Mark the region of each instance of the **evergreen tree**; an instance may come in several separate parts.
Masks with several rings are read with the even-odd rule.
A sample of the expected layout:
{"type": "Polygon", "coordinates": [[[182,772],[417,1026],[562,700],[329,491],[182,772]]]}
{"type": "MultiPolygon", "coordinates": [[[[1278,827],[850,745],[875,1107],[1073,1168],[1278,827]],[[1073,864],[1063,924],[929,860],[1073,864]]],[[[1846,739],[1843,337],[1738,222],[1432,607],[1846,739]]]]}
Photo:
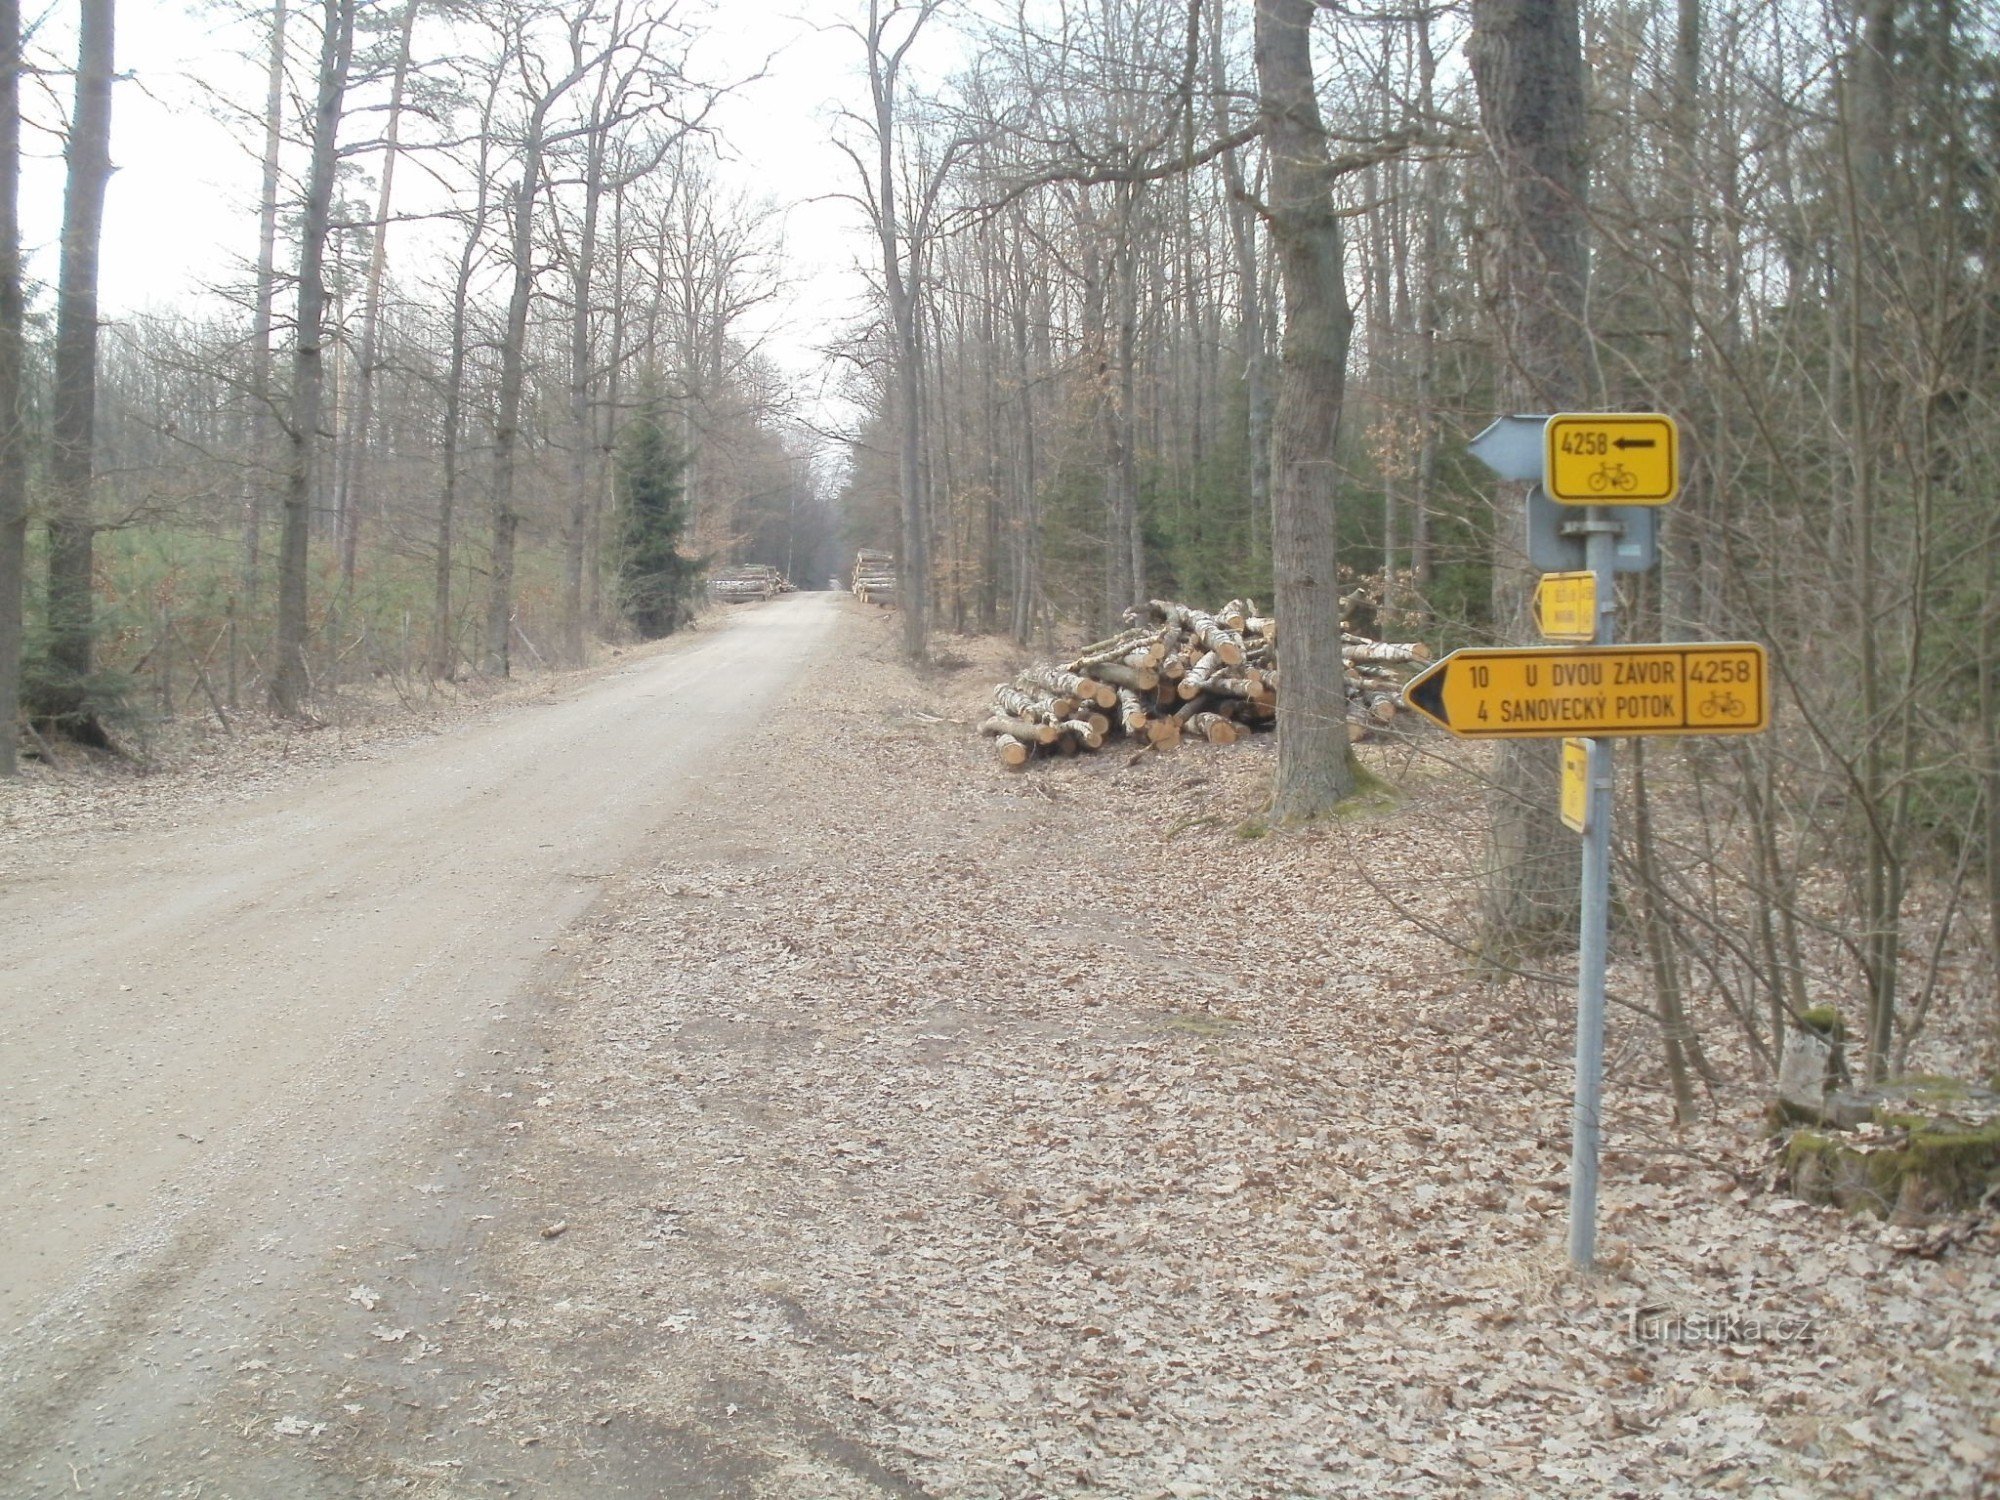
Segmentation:
{"type": "Polygon", "coordinates": [[[642,639],[656,639],[670,633],[690,620],[700,562],[678,551],[689,519],[682,479],[684,462],[669,440],[658,404],[648,403],[620,437],[617,464],[618,496],[622,518],[620,593],[624,615],[642,639]]]}

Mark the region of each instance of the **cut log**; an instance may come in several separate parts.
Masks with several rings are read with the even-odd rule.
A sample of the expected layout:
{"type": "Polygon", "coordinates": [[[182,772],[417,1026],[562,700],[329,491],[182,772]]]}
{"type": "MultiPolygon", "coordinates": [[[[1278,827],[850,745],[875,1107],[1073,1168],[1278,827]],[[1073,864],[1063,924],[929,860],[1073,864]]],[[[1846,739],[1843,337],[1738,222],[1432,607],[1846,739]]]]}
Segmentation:
{"type": "Polygon", "coordinates": [[[1136,691],[1126,688],[1119,691],[1118,698],[1120,709],[1120,726],[1127,735],[1137,736],[1145,730],[1151,718],[1143,702],[1136,691]]]}
{"type": "Polygon", "coordinates": [[[1067,669],[1080,675],[1094,675],[1098,667],[1107,664],[1118,664],[1137,669],[1155,667],[1167,652],[1155,629],[1148,632],[1130,632],[1100,648],[1088,648],[1070,663],[1067,669]]]}
{"type": "Polygon", "coordinates": [[[1180,628],[1206,650],[1215,652],[1226,665],[1240,665],[1244,659],[1245,649],[1240,636],[1209,615],[1172,602],[1154,600],[1150,606],[1155,615],[1166,623],[1180,628]]]}
{"type": "MultiPolygon", "coordinates": [[[[995,691],[996,714],[980,726],[995,739],[1027,746],[1031,758],[1052,753],[1068,756],[1099,748],[1111,736],[1165,750],[1190,733],[1222,745],[1271,726],[1279,719],[1280,674],[1275,661],[1276,619],[1258,613],[1254,600],[1236,599],[1212,614],[1164,599],[1125,612],[1132,627],[1087,648],[1067,663],[1040,663],[995,691]]],[[[1397,716],[1404,679],[1431,654],[1423,643],[1377,642],[1349,634],[1343,639],[1343,685],[1351,737],[1363,739],[1397,716]]]]}
{"type": "Polygon", "coordinates": [[[1025,767],[1031,756],[1030,746],[1014,736],[1000,735],[996,741],[996,748],[1002,765],[1009,768],[1025,767]]]}
{"type": "Polygon", "coordinates": [[[1397,663],[1428,662],[1431,658],[1430,648],[1422,643],[1396,643],[1369,641],[1346,635],[1342,648],[1343,661],[1359,663],[1397,663]]]}
{"type": "Polygon", "coordinates": [[[1186,731],[1204,736],[1211,744],[1227,746],[1235,743],[1238,737],[1237,726],[1217,714],[1211,712],[1194,714],[1186,722],[1186,731]]]}
{"type": "MultiPolygon", "coordinates": [[[[1157,637],[1157,630],[1141,625],[1122,632],[1114,636],[1085,647],[1075,660],[1080,663],[1087,661],[1119,659],[1127,652],[1137,648],[1157,637]]],[[[1072,670],[1078,670],[1077,666],[1072,666],[1072,670]]]]}
{"type": "Polygon", "coordinates": [[[984,721],[980,727],[982,732],[990,735],[1013,738],[1032,744],[1050,744],[1061,731],[1055,723],[1025,721],[1017,718],[995,716],[984,721]]]}
{"type": "Polygon", "coordinates": [[[874,549],[859,549],[852,574],[852,593],[862,602],[886,606],[893,605],[896,589],[896,567],[894,554],[874,549]]]}
{"type": "Polygon", "coordinates": [[[1210,650],[1200,657],[1179,682],[1179,693],[1184,700],[1191,699],[1206,690],[1208,683],[1220,674],[1226,663],[1218,651],[1210,650]]]}
{"type": "Polygon", "coordinates": [[[1159,673],[1153,667],[1135,668],[1119,662],[1099,662],[1090,668],[1094,679],[1120,689],[1149,691],[1158,685],[1159,673]]]}
{"type": "Polygon", "coordinates": [[[995,690],[994,698],[1003,713],[1011,717],[1036,722],[1058,723],[1067,716],[1068,711],[1058,712],[1054,701],[1044,697],[1036,697],[1011,686],[1003,686],[995,690]]]}
{"type": "Polygon", "coordinates": [[[1052,666],[1040,666],[1026,669],[1016,677],[1016,685],[1032,690],[1040,689],[1058,697],[1066,697],[1074,703],[1092,703],[1101,708],[1110,708],[1116,705],[1116,687],[1052,666]]]}

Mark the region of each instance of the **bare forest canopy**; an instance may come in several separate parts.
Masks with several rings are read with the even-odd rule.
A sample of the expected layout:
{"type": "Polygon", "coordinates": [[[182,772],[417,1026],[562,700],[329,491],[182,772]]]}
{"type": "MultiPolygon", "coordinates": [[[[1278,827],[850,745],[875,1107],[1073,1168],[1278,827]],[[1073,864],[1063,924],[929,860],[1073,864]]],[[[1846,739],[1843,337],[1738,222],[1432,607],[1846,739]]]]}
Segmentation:
{"type": "MultiPolygon", "coordinates": [[[[1299,777],[1346,761],[1335,597],[1371,575],[1382,603],[1370,633],[1452,644],[1524,636],[1518,504],[1467,460],[1463,441],[1501,410],[1663,409],[1683,424],[1686,484],[1664,519],[1661,568],[1629,585],[1627,638],[1754,638],[1772,648],[1780,728],[1756,741],[1653,747],[1624,791],[1640,808],[1625,857],[1665,1024],[1691,991],[1723,996],[1756,1054],[1773,1061],[1786,1018],[1825,998],[1866,1011],[1871,1062],[1887,1067],[1922,1028],[1953,935],[2000,922],[2000,202],[2000,30],[1991,0],[1770,0],[1319,7],[1306,0],[1102,0],[1082,6],[839,0],[790,33],[758,8],[615,0],[279,4],[214,12],[264,89],[213,103],[240,128],[246,254],[197,306],[109,320],[66,367],[71,237],[60,288],[30,288],[21,351],[27,711],[40,728],[86,732],[142,704],[269,695],[286,711],[362,673],[424,678],[586,658],[594,639],[684,617],[679,591],[715,568],[762,563],[816,588],[863,548],[895,555],[906,640],[920,651],[931,622],[1037,640],[1110,626],[1146,598],[1275,600],[1284,650],[1332,652],[1287,674],[1278,807],[1313,809],[1340,783],[1299,777]],[[791,280],[776,205],[735,188],[716,104],[754,79],[703,74],[691,60],[706,32],[763,28],[839,66],[818,118],[842,168],[819,195],[847,203],[866,306],[799,286],[793,339],[827,352],[812,390],[770,356],[764,310],[791,280]],[[182,697],[140,690],[172,659],[182,697]]],[[[1489,908],[1496,929],[1563,926],[1514,898],[1564,890],[1574,859],[1533,789],[1548,767],[1502,758],[1489,908]]],[[[72,201],[88,190],[88,33],[112,0],[82,0],[84,66],[27,51],[67,123],[72,201]]],[[[1683,1082],[1707,1066],[1692,1040],[1671,1058],[1683,1082]]]]}

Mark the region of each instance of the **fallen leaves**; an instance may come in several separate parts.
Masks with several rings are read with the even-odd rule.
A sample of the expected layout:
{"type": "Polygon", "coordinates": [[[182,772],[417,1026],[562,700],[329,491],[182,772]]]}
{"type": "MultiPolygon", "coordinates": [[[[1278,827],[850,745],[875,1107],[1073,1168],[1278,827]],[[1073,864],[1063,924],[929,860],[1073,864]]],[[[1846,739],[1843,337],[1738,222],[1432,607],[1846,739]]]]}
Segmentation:
{"type": "MultiPolygon", "coordinates": [[[[1172,775],[1099,757],[1050,764],[1033,784],[1006,780],[946,725],[890,723],[884,705],[977,695],[991,664],[918,687],[884,637],[879,653],[843,651],[840,682],[806,687],[716,771],[712,800],[654,871],[615,890],[563,947],[577,956],[554,1053],[522,1073],[541,1095],[535,1129],[505,1143],[522,1178],[591,1192],[589,1254],[544,1255],[525,1231],[502,1240],[478,1275],[523,1316],[467,1318],[462,1337],[508,1375],[486,1398],[512,1411],[583,1416],[616,1399],[644,1418],[736,1431],[762,1409],[714,1396],[746,1388],[941,1496],[1259,1496],[1972,1493],[2000,1484],[2000,1286],[1992,1234],[1895,1231],[1767,1192],[1755,1094],[1724,1089],[1708,1122],[1671,1135],[1647,1023],[1613,1013],[1603,1273],[1579,1279],[1565,1267],[1570,997],[1523,983],[1471,988],[1440,938],[1466,894],[1470,791],[1445,777],[1429,802],[1371,823],[1243,841],[1266,751],[1183,749],[1172,775]]],[[[793,1493],[844,1494],[786,1422],[756,1440],[786,1458],[793,1493]]]]}

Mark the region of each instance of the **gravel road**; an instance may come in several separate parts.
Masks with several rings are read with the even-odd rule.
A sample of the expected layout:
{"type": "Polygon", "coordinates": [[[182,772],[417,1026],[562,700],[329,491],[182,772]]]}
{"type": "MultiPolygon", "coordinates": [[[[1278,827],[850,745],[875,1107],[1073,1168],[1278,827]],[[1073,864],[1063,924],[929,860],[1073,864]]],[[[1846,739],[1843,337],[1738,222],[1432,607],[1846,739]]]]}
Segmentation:
{"type": "Polygon", "coordinates": [[[554,701],[511,709],[381,759],[354,763],[245,805],[211,808],[174,829],[98,840],[77,858],[0,888],[0,1057],[0,1486],[4,1494],[115,1493],[146,1482],[149,1457],[225,1374],[221,1355],[284,1307],[288,1288],[342,1250],[335,1238],[376,1184],[437,1134],[441,1103],[489,1057],[518,1041],[532,990],[560,935],[607,878],[651,853],[703,799],[706,777],[785,692],[828,653],[839,597],[801,594],[731,618],[715,633],[640,660],[554,701]]]}

